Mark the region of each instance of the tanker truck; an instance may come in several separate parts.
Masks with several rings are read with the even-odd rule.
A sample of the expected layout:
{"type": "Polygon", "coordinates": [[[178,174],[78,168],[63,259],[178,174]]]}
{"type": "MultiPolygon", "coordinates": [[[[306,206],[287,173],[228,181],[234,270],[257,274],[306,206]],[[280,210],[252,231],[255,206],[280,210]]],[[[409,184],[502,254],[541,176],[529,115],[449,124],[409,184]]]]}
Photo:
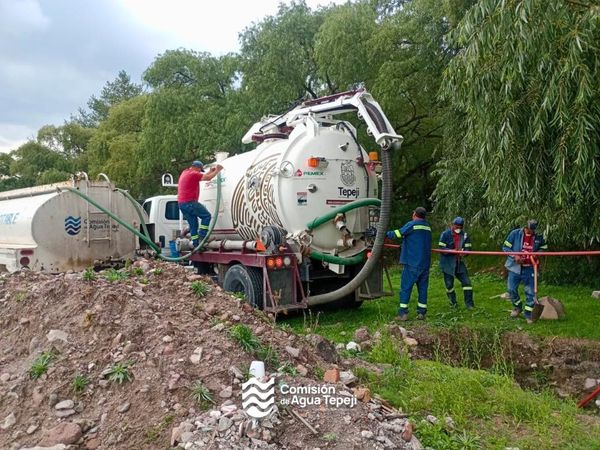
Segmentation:
{"type": "MultiPolygon", "coordinates": [[[[376,151],[368,153],[360,146],[352,123],[336,117],[353,111],[366,122],[367,131],[381,148],[382,156],[390,158],[388,152],[403,139],[394,131],[380,107],[366,91],[358,90],[308,101],[279,116],[270,116],[253,125],[241,141],[258,144],[254,150],[229,157],[219,153],[215,162],[223,166],[222,174],[208,182],[201,182],[200,201],[217,217],[203,250],[189,255],[189,259],[205,273],[213,274],[226,291],[241,292],[254,307],[275,312],[304,308],[308,305],[337,301],[347,306],[359,306],[364,300],[384,296],[382,253],[383,233],[376,233],[378,225],[385,231],[387,216],[378,197],[382,194],[388,210],[391,192],[388,172],[381,193],[378,178],[383,168],[376,151]],[[380,241],[375,253],[376,238],[380,241]]],[[[158,196],[146,200],[143,207],[149,216],[155,239],[165,246],[177,236],[182,227],[175,196],[158,196]]],[[[177,250],[186,252],[193,246],[188,237],[178,237],[177,250]]],[[[163,176],[163,185],[175,187],[172,175],[163,176]]]]}
{"type": "Polygon", "coordinates": [[[82,173],[67,182],[38,186],[31,188],[0,192],[0,271],[14,271],[24,269],[52,272],[78,271],[94,265],[97,261],[120,260],[134,257],[138,244],[136,236],[112,219],[103,211],[77,195],[72,191],[83,192],[103,208],[112,211],[133,227],[138,229],[140,225],[139,215],[134,205],[104,176],[98,181],[91,181],[82,173]]]}

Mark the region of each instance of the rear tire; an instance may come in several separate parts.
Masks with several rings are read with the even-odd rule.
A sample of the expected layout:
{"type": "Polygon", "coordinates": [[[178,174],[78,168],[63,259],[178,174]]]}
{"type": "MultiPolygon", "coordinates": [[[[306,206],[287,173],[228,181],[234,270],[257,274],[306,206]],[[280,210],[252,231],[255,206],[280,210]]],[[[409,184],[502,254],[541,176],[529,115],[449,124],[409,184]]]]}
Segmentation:
{"type": "Polygon", "coordinates": [[[235,264],[229,268],[225,274],[223,282],[223,290],[235,293],[243,293],[247,301],[254,307],[258,309],[263,309],[263,277],[262,270],[258,268],[249,267],[239,264],[235,264]]]}

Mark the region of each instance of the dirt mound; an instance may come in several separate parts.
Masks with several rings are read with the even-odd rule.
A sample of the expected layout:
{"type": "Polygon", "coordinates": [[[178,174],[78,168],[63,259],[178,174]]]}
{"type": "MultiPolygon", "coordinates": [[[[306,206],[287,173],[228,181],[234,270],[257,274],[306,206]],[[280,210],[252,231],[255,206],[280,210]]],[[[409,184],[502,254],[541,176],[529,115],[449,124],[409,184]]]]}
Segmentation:
{"type": "MultiPolygon", "coordinates": [[[[308,405],[280,405],[279,412],[258,426],[242,411],[240,390],[253,359],[266,359],[268,370],[276,373],[278,385],[321,387],[323,372],[338,363],[341,370],[348,362],[340,361],[333,345],[318,336],[303,338],[273,326],[271,319],[181,266],[143,261],[128,270],[54,275],[26,272],[0,276],[0,448],[26,448],[38,445],[56,448],[118,449],[123,448],[165,448],[175,445],[185,448],[283,448],[298,449],[322,447],[346,449],[381,448],[421,448],[405,416],[364,394],[351,408],[314,402],[315,396],[298,396],[308,405]],[[209,289],[202,297],[204,285],[209,289]]],[[[335,389],[334,398],[354,398],[349,387],[339,383],[327,385],[335,389]]]]}

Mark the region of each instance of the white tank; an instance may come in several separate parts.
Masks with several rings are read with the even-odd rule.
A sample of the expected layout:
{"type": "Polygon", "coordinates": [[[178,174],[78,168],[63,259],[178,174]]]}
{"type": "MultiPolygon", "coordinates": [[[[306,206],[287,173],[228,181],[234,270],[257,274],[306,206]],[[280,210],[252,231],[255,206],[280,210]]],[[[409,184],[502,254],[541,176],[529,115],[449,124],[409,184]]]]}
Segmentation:
{"type": "MultiPolygon", "coordinates": [[[[309,120],[297,125],[287,138],[266,139],[255,150],[224,159],[219,163],[223,166],[221,187],[222,191],[218,220],[212,235],[217,239],[235,239],[252,240],[258,238],[263,227],[271,225],[283,228],[289,233],[299,233],[307,229],[308,223],[338,207],[355,200],[366,198],[377,198],[378,192],[377,178],[369,162],[369,156],[357,146],[350,134],[341,127],[323,125],[314,121],[309,120]]],[[[351,233],[351,237],[337,228],[333,220],[312,231],[312,249],[351,257],[365,248],[363,242],[358,240],[369,225],[368,209],[360,208],[346,214],[346,227],[351,233]],[[352,243],[339,241],[345,236],[357,239],[352,243]]],[[[215,206],[216,188],[216,178],[208,182],[201,182],[200,201],[212,212],[215,206]]]]}
{"type": "Polygon", "coordinates": [[[132,233],[111,219],[105,214],[72,192],[60,188],[75,187],[137,229],[140,224],[134,207],[124,195],[114,190],[114,186],[108,181],[94,181],[81,180],[74,183],[68,182],[0,193],[0,270],[14,271],[24,267],[39,271],[60,272],[71,269],[80,270],[93,265],[94,261],[115,258],[132,257],[136,247],[136,238],[132,233]]]}

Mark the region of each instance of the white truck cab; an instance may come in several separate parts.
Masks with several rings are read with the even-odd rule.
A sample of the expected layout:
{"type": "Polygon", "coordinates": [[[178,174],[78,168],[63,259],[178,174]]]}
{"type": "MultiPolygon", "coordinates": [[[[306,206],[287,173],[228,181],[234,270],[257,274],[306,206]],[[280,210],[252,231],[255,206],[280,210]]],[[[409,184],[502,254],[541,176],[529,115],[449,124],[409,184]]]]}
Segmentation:
{"type": "Polygon", "coordinates": [[[159,243],[162,248],[169,248],[169,241],[174,240],[179,236],[180,232],[183,228],[183,219],[179,209],[176,195],[161,195],[148,198],[143,204],[143,208],[149,219],[147,223],[150,233],[153,234],[155,242],[159,243]]]}

